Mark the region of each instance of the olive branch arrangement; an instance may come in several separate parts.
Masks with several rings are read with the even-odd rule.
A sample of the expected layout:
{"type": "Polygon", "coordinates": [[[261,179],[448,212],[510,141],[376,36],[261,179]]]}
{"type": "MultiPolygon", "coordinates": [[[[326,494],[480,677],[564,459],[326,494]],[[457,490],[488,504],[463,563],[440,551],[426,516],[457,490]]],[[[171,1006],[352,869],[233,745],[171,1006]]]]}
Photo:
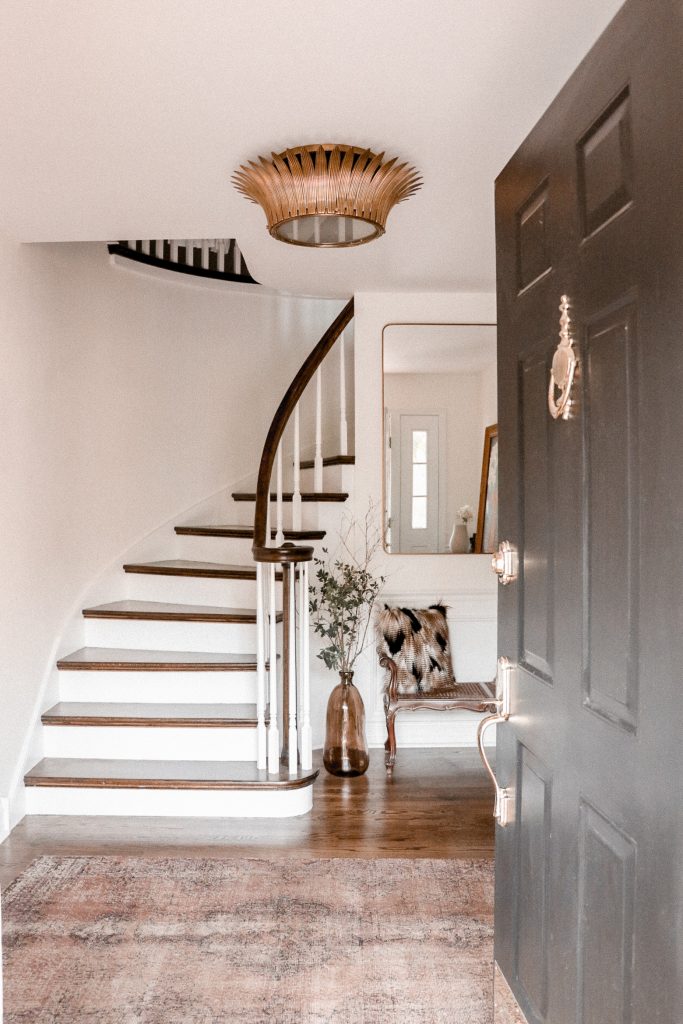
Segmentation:
{"type": "Polygon", "coordinates": [[[340,546],[334,556],[330,557],[328,549],[322,548],[324,558],[314,558],[315,568],[309,607],[314,631],[326,642],[317,655],[329,669],[350,673],[358,657],[366,647],[372,607],[385,581],[385,577],[374,575],[373,564],[382,544],[375,508],[371,503],[363,520],[347,519],[340,535],[340,546]]]}

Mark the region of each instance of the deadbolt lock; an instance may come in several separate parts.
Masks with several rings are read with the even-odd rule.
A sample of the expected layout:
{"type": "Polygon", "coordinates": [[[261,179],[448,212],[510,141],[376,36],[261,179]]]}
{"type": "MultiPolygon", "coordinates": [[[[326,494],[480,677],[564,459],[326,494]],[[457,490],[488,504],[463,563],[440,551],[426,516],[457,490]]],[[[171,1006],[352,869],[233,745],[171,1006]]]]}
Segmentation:
{"type": "Polygon", "coordinates": [[[505,540],[500,542],[497,552],[492,556],[492,569],[498,576],[500,584],[505,586],[517,579],[518,571],[518,564],[517,551],[509,541],[505,540]]]}

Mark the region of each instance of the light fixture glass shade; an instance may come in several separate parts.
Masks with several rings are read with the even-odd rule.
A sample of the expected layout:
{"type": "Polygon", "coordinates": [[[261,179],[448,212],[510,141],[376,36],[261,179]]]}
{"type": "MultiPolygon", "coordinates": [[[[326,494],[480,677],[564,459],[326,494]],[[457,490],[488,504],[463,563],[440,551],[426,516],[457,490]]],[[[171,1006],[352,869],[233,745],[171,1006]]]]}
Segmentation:
{"type": "Polygon", "coordinates": [[[280,223],[273,226],[270,231],[273,236],[281,240],[295,245],[321,247],[335,247],[357,245],[369,241],[383,233],[383,229],[377,225],[361,218],[335,214],[306,214],[280,223]]]}
{"type": "Polygon", "coordinates": [[[388,214],[394,205],[412,195],[422,185],[418,173],[406,164],[398,164],[396,157],[384,163],[384,154],[346,145],[323,144],[299,147],[272,154],[271,160],[261,157],[239,168],[233,177],[234,184],[241,193],[264,208],[270,234],[277,239],[296,245],[314,247],[344,247],[360,245],[384,234],[388,214]]]}

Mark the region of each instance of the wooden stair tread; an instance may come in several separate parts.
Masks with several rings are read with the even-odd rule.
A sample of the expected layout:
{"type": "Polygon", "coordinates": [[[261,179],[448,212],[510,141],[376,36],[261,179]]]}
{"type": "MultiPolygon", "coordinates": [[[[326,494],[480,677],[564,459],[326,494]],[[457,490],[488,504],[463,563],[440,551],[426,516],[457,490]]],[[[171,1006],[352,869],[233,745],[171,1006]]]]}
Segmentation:
{"type": "MultiPolygon", "coordinates": [[[[132,600],[123,600],[83,609],[83,616],[87,618],[141,620],[202,622],[237,623],[256,623],[256,609],[232,608],[218,606],[206,606],[132,600]]],[[[279,612],[278,621],[283,617],[279,612]]]]}
{"type": "MultiPolygon", "coordinates": [[[[355,465],[355,456],[351,455],[336,455],[323,458],[323,467],[327,467],[345,465],[355,465]]],[[[315,464],[313,459],[308,459],[300,462],[300,469],[313,469],[315,464]]]]}
{"type": "MultiPolygon", "coordinates": [[[[253,526],[233,525],[217,525],[177,526],[174,531],[179,535],[200,536],[252,539],[254,534],[253,526]]],[[[325,537],[325,530],[298,530],[284,529],[283,533],[286,540],[319,540],[325,537]]],[[[272,528],[270,536],[274,539],[276,535],[276,530],[272,528]]]]}
{"type": "Polygon", "coordinates": [[[82,702],[59,702],[41,716],[42,724],[66,726],[113,726],[202,727],[255,726],[257,722],[256,704],[185,704],[82,702]]]}
{"type": "Polygon", "coordinates": [[[124,571],[128,573],[167,575],[206,578],[243,579],[256,580],[256,565],[238,565],[178,559],[141,563],[130,563],[123,566],[124,571]]]}
{"type": "Polygon", "coordinates": [[[110,759],[81,759],[47,758],[42,760],[24,776],[26,786],[104,788],[225,790],[246,788],[255,789],[294,789],[311,784],[317,776],[317,770],[300,770],[292,777],[284,769],[277,775],[269,775],[266,771],[258,769],[253,762],[187,761],[142,761],[110,759]]]}
{"type": "Polygon", "coordinates": [[[57,661],[57,669],[66,670],[144,671],[253,671],[256,667],[256,654],[248,654],[122,649],[110,648],[84,647],[57,661]]]}
{"type": "MultiPolygon", "coordinates": [[[[347,492],[301,492],[301,498],[302,502],[345,502],[349,496],[347,492]]],[[[253,502],[257,499],[255,493],[241,492],[236,492],[232,494],[233,500],[240,502],[253,502]]],[[[283,502],[291,502],[293,499],[293,492],[283,492],[282,497],[283,502]]],[[[274,493],[270,493],[270,501],[276,501],[278,496],[274,493]]]]}

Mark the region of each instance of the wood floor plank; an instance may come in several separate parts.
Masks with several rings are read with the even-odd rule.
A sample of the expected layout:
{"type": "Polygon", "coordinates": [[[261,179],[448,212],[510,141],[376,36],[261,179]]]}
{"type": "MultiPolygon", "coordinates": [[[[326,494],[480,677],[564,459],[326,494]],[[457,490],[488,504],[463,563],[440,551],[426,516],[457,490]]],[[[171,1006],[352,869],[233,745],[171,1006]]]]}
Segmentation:
{"type": "MultiPolygon", "coordinates": [[[[312,813],[289,819],[213,819],[34,816],[24,818],[0,847],[0,886],[8,886],[34,858],[43,855],[83,856],[92,855],[235,858],[239,857],[306,858],[325,857],[492,858],[494,850],[493,794],[475,749],[400,749],[400,745],[393,779],[386,779],[382,750],[372,749],[369,772],[359,779],[336,779],[322,770],[314,786],[314,803],[312,813]]],[[[321,766],[320,751],[315,754],[315,765],[321,766]]]]}

